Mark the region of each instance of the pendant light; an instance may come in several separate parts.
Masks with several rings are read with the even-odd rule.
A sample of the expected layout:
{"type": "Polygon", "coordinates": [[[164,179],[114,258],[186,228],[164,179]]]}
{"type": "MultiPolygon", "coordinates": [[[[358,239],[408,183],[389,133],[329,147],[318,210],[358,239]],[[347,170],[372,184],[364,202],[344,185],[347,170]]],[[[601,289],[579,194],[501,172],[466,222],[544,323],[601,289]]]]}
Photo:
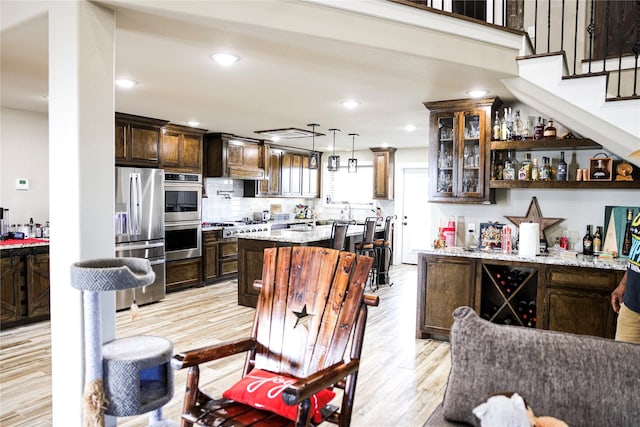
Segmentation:
{"type": "Polygon", "coordinates": [[[335,155],[335,138],[336,132],[340,132],[340,129],[333,128],[328,130],[333,132],[333,155],[329,156],[328,161],[328,170],[331,171],[338,171],[339,167],[340,159],[340,157],[335,155]]]}
{"type": "Polygon", "coordinates": [[[315,127],[319,126],[320,125],[316,123],[312,123],[307,125],[308,126],[312,127],[312,150],[310,154],[309,165],[309,169],[318,169],[319,159],[319,154],[315,149],[315,127]]]}
{"type": "Polygon", "coordinates": [[[348,159],[348,173],[357,173],[357,159],[354,155],[354,151],[355,137],[360,135],[355,133],[350,133],[349,136],[352,136],[352,153],[351,158],[348,159]]]}

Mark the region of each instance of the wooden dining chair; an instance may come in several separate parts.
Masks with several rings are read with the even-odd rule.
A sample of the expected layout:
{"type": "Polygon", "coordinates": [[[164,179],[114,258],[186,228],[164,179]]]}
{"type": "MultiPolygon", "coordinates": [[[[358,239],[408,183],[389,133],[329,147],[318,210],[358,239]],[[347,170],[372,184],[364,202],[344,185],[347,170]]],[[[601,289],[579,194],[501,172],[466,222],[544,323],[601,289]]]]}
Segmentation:
{"type": "Polygon", "coordinates": [[[394,216],[386,216],[384,223],[384,228],[383,237],[379,239],[374,239],[373,245],[376,252],[377,264],[378,283],[392,285],[394,284],[389,281],[389,270],[393,255],[392,240],[392,232],[394,216]]]}
{"type": "Polygon", "coordinates": [[[324,421],[347,427],[350,423],[367,316],[367,306],[378,306],[378,298],[364,294],[367,277],[373,261],[370,257],[328,248],[295,246],[265,249],[262,280],[253,284],[260,292],[252,332],[248,337],[176,354],[171,361],[175,369],[189,368],[181,421],[183,427],[195,425],[206,426],[314,426],[324,421]],[[199,388],[199,365],[246,351],[247,357],[241,380],[223,394],[223,398],[215,399],[199,388]],[[338,392],[339,405],[323,404],[338,392]]]}
{"type": "Polygon", "coordinates": [[[378,220],[376,217],[366,217],[363,232],[362,241],[355,244],[355,249],[356,253],[372,257],[374,260],[369,276],[370,289],[375,290],[378,288],[377,283],[377,269],[376,252],[374,245],[375,234],[378,220]]]}

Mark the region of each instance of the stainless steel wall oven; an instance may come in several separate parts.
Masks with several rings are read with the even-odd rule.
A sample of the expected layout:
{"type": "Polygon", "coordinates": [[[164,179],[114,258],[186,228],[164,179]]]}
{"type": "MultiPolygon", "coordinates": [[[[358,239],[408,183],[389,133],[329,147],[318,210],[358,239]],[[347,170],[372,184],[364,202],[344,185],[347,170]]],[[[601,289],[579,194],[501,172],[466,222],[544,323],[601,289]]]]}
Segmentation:
{"type": "Polygon", "coordinates": [[[191,221],[200,221],[201,217],[201,206],[202,178],[200,174],[177,173],[165,173],[164,184],[164,213],[166,222],[191,221]]]}
{"type": "Polygon", "coordinates": [[[202,225],[199,220],[195,221],[165,222],[165,258],[169,261],[196,257],[200,257],[202,253],[201,242],[202,225]]]}

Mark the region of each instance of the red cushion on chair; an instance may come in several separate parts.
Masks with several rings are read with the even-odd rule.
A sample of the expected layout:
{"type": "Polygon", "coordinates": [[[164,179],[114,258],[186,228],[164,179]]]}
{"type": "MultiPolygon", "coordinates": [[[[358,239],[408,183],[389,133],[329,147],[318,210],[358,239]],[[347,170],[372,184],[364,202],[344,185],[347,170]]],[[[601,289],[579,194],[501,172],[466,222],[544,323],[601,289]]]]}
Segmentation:
{"type": "MultiPolygon", "coordinates": [[[[296,421],[298,405],[287,405],[284,401],[281,395],[283,391],[287,386],[296,382],[296,379],[276,374],[258,369],[254,369],[249,374],[223,393],[223,397],[237,402],[246,404],[259,409],[263,409],[275,413],[284,417],[296,421]]],[[[322,421],[322,417],[319,411],[321,409],[335,397],[335,392],[326,389],[317,393],[310,397],[310,415],[314,423],[318,423],[322,421]]]]}

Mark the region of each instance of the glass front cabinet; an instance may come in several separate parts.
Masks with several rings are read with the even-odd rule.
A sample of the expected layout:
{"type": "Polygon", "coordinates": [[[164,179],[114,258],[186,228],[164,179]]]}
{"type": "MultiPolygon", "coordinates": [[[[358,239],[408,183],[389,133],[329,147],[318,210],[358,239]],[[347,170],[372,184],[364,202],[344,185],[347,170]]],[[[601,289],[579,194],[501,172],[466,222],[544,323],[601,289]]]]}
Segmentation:
{"type": "Polygon", "coordinates": [[[490,156],[491,122],[492,113],[501,103],[499,98],[476,99],[429,102],[423,103],[430,111],[429,152],[429,201],[434,202],[465,203],[495,203],[494,190],[490,188],[490,156]]]}

